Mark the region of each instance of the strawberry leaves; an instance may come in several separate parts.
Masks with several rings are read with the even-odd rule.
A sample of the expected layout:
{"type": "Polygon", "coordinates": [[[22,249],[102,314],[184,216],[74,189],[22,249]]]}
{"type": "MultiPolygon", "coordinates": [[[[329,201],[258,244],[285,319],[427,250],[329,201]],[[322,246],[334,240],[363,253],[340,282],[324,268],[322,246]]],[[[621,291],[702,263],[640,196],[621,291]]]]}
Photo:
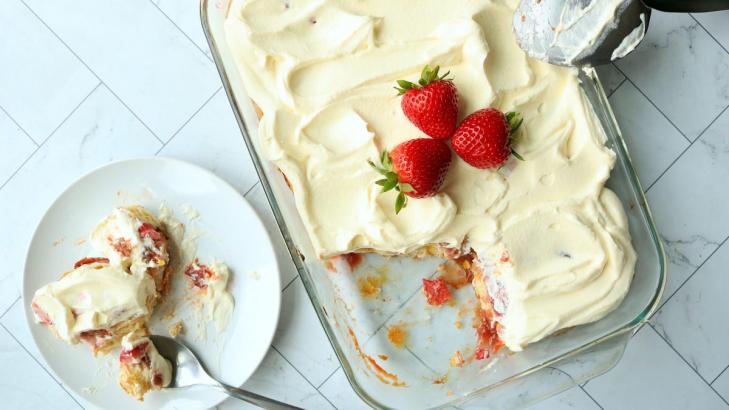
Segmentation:
{"type": "Polygon", "coordinates": [[[513,145],[516,141],[515,134],[523,123],[523,119],[520,113],[514,112],[509,112],[505,114],[505,115],[509,128],[509,141],[508,143],[511,148],[511,152],[514,157],[521,161],[524,161],[524,158],[517,152],[513,149],[513,145]]]}
{"type": "Polygon", "coordinates": [[[377,172],[385,177],[374,182],[382,188],[381,192],[387,192],[394,189],[398,192],[395,203],[395,210],[397,215],[407,204],[408,198],[404,193],[413,192],[414,188],[409,184],[400,182],[397,174],[394,169],[392,160],[387,150],[383,150],[379,159],[379,164],[375,164],[372,160],[368,160],[368,164],[377,172]]]}
{"type": "Polygon", "coordinates": [[[437,80],[450,80],[445,78],[449,75],[450,71],[449,71],[439,77],[439,66],[432,67],[426,65],[421,72],[421,76],[417,84],[406,80],[397,80],[398,87],[393,87],[398,91],[398,95],[403,95],[409,90],[422,88],[437,80]]]}

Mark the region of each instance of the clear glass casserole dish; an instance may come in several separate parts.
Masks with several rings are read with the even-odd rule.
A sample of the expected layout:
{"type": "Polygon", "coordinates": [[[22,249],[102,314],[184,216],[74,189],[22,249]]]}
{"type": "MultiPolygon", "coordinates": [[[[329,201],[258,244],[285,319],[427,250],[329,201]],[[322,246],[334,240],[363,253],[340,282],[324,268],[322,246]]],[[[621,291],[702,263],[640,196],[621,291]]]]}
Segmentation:
{"type": "MultiPolygon", "coordinates": [[[[454,405],[461,407],[518,407],[543,399],[603,373],[617,363],[631,335],[647,320],[657,307],[666,281],[665,255],[648,206],[606,97],[594,70],[581,71],[582,88],[608,138],[607,145],[615,151],[617,160],[608,185],[624,203],[638,260],[631,289],[619,308],[600,321],[559,332],[515,354],[503,351],[488,360],[473,362],[462,368],[453,369],[448,362],[455,352],[474,345],[476,339],[467,314],[463,309],[426,310],[423,297],[412,297],[420,293],[421,279],[434,273],[439,259],[416,260],[368,255],[356,274],[333,274],[315,254],[284,178],[275,165],[262,157],[257,132],[258,119],[241,81],[223,29],[230,0],[201,0],[201,19],[212,53],[250,154],[286,244],[325,331],[352,387],[363,400],[374,408],[437,408],[454,405]],[[408,342],[406,347],[398,348],[388,339],[388,330],[407,327],[408,342]],[[377,280],[378,298],[366,298],[361,291],[361,281],[377,280]],[[395,269],[398,275],[387,275],[395,269]]],[[[467,287],[455,295],[461,302],[474,293],[467,287]]]]}

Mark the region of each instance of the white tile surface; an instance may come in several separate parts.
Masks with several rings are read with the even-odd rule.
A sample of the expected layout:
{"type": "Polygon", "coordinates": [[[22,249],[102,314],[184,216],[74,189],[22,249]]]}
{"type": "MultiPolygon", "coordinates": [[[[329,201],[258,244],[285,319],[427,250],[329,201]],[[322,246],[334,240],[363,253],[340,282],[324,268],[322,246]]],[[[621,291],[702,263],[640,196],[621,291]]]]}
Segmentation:
{"type": "Polygon", "coordinates": [[[666,296],[670,296],[678,287],[718,246],[729,234],[729,207],[724,206],[729,200],[729,190],[721,189],[729,178],[729,139],[726,134],[729,129],[729,109],[706,132],[656,183],[648,193],[648,199],[663,239],[670,264],[666,296]]]}
{"type": "Polygon", "coordinates": [[[177,158],[205,167],[232,184],[241,194],[245,193],[259,181],[252,163],[248,160],[249,156],[225,93],[221,89],[180,131],[160,152],[159,155],[177,158]]]}
{"type": "Polygon", "coordinates": [[[716,381],[714,381],[712,385],[719,394],[727,401],[729,401],[729,371],[725,370],[716,381]]]}
{"type": "Polygon", "coordinates": [[[339,363],[320,323],[300,278],[296,278],[283,292],[281,315],[273,343],[277,350],[288,359],[291,364],[297,368],[308,381],[315,386],[320,386],[338,367],[339,363]]]}
{"type": "Polygon", "coordinates": [[[0,374],[0,393],[3,408],[12,409],[82,409],[51,377],[13,338],[4,328],[0,328],[0,366],[3,370],[0,374]]]}
{"type": "Polygon", "coordinates": [[[53,200],[73,181],[90,170],[114,160],[142,156],[153,155],[161,145],[149,132],[104,86],[96,89],[88,99],[79,107],[47,142],[38,150],[15,176],[0,192],[0,232],[4,233],[0,238],[0,264],[4,267],[0,272],[0,311],[4,311],[17,297],[26,248],[41,216],[53,200]]]}
{"type": "Polygon", "coordinates": [[[700,22],[703,27],[726,49],[729,49],[729,23],[729,10],[725,11],[706,13],[697,13],[693,14],[693,17],[700,22]]]}
{"type": "Polygon", "coordinates": [[[590,381],[584,388],[604,409],[620,409],[624,408],[641,409],[726,409],[726,403],[687,366],[651,327],[647,326],[639,331],[628,346],[621,361],[608,373],[590,381]]]}
{"type": "Polygon", "coordinates": [[[529,407],[530,410],[566,410],[571,409],[588,410],[590,409],[597,410],[601,409],[588,395],[588,394],[578,386],[576,386],[560,394],[543,401],[533,406],[529,407]]]}
{"type": "Polygon", "coordinates": [[[729,103],[729,56],[688,14],[652,12],[650,27],[644,40],[636,50],[616,64],[691,140],[695,139],[700,133],[729,103]]]}
{"type": "Polygon", "coordinates": [[[211,61],[176,28],[153,4],[146,0],[120,1],[70,0],[45,1],[41,0],[26,0],[27,4],[46,22],[113,92],[119,96],[159,138],[166,141],[219,87],[219,78],[211,61]]]}
{"type": "Polygon", "coordinates": [[[624,82],[612,95],[609,100],[614,108],[614,113],[632,157],[642,159],[638,161],[634,161],[634,165],[644,189],[652,185],[658,177],[678,156],[689,144],[689,143],[647,99],[630,82],[624,82]]]}
{"type": "Polygon", "coordinates": [[[37,142],[43,141],[99,82],[94,76],[19,0],[5,0],[0,3],[0,62],[0,104],[30,135],[37,142]]]}
{"type": "MultiPolygon", "coordinates": [[[[0,142],[0,265],[0,315],[16,300],[25,247],[42,213],[57,194],[78,176],[108,161],[157,153],[194,162],[222,176],[246,196],[262,218],[275,244],[284,290],[281,325],[271,351],[246,387],[308,409],[367,409],[350,387],[336,361],[304,292],[249,158],[214,68],[199,22],[198,0],[130,0],[122,2],[83,0],[25,0],[33,12],[19,0],[0,0],[0,142]],[[153,134],[167,143],[163,148],[153,134]]],[[[667,298],[709,257],[729,234],[729,190],[724,189],[729,178],[729,110],[689,148],[679,129],[692,141],[729,103],[729,13],[695,14],[708,33],[690,16],[654,13],[648,37],[638,52],[619,63],[598,68],[645,188],[655,181],[648,195],[671,260],[667,298]]],[[[686,362],[651,328],[644,328],[632,341],[624,358],[613,371],[587,384],[586,390],[605,409],[729,408],[707,384],[729,400],[729,380],[726,323],[726,249],[719,250],[667,304],[653,322],[686,362]],[[692,363],[707,381],[703,380],[687,363],[692,363]]],[[[0,366],[13,369],[12,378],[0,370],[1,408],[78,408],[73,399],[30,355],[36,355],[19,301],[0,318],[0,366]],[[31,389],[15,385],[17,380],[33,380],[31,389]]],[[[536,405],[540,409],[594,409],[598,406],[578,387],[536,405]]],[[[220,408],[253,408],[236,400],[228,400],[220,408]]]]}
{"type": "Polygon", "coordinates": [[[319,389],[322,394],[328,398],[331,403],[339,409],[356,410],[366,410],[371,408],[364,403],[354,391],[348,381],[343,371],[340,367],[319,389]]]}
{"type": "MultiPolygon", "coordinates": [[[[275,350],[271,349],[255,374],[245,383],[243,387],[257,393],[288,403],[293,403],[306,409],[319,410],[333,409],[334,407],[275,350]]],[[[222,410],[244,408],[240,401],[229,399],[218,407],[222,410]]]]}
{"type": "Polygon", "coordinates": [[[155,4],[193,41],[195,45],[201,49],[206,55],[211,56],[211,54],[202,28],[199,10],[200,0],[150,0],[155,4]]]}
{"type": "Polygon", "coordinates": [[[663,307],[651,321],[657,331],[663,335],[690,364],[707,380],[712,380],[718,376],[729,362],[729,314],[729,297],[729,281],[727,277],[727,266],[729,266],[729,244],[725,243],[663,307]]]}
{"type": "Polygon", "coordinates": [[[35,150],[36,146],[33,142],[4,112],[0,111],[0,147],[4,148],[0,151],[0,186],[2,186],[30,155],[35,150]]]}

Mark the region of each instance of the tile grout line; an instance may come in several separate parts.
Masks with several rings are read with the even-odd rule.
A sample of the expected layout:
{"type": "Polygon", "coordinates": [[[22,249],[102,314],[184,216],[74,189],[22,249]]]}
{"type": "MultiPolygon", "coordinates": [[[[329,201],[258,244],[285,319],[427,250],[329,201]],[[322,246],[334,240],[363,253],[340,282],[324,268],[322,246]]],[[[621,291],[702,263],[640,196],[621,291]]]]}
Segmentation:
{"type": "Polygon", "coordinates": [[[669,166],[665,168],[657,178],[644,190],[646,194],[663,176],[694,144],[701,139],[701,138],[712,125],[729,109],[729,105],[727,105],[701,132],[694,141],[691,141],[687,147],[673,160],[669,166]]]}
{"type": "Polygon", "coordinates": [[[714,383],[729,369],[729,365],[727,365],[716,377],[712,380],[710,384],[713,386],[714,383]]]}
{"type": "Polygon", "coordinates": [[[4,324],[0,323],[0,327],[6,331],[11,337],[28,355],[32,360],[36,362],[39,366],[51,379],[57,383],[57,384],[81,409],[85,409],[85,407],[79,403],[73,395],[64,387],[62,383],[58,380],[42,365],[38,359],[33,356],[30,352],[15,336],[12,332],[10,332],[4,324]]]}
{"type": "Polygon", "coordinates": [[[609,93],[605,96],[609,99],[627,80],[627,78],[623,73],[624,77],[616,87],[609,93]]]}
{"type": "Polygon", "coordinates": [[[329,399],[329,398],[322,394],[303,374],[299,369],[295,366],[271,343],[271,349],[275,350],[298,374],[304,378],[309,385],[333,407],[333,408],[338,409],[329,399]]]}
{"type": "Polygon", "coordinates": [[[584,385],[578,385],[579,388],[602,410],[604,410],[604,408],[585,388],[584,389],[584,385]]]}
{"type": "Polygon", "coordinates": [[[40,146],[37,146],[19,166],[11,174],[5,181],[0,183],[0,190],[2,190],[17,174],[25,165],[35,154],[40,148],[40,146]]]}
{"type": "Polygon", "coordinates": [[[158,4],[151,0],[148,0],[161,14],[181,32],[202,54],[211,62],[213,62],[212,58],[194,41],[188,36],[186,32],[181,29],[171,17],[160,8],[158,4]]]}
{"type": "Polygon", "coordinates": [[[157,136],[155,132],[113,91],[89,65],[55,32],[24,0],[20,0],[25,7],[43,24],[64,47],[76,57],[76,58],[100,83],[104,85],[109,92],[116,97],[119,101],[137,120],[141,122],[144,127],[161,143],[164,143],[161,138],[157,136]]]}
{"type": "Polygon", "coordinates": [[[664,300],[655,312],[655,314],[650,318],[652,319],[657,316],[660,311],[666,304],[698,271],[702,268],[704,264],[708,262],[714,255],[729,239],[729,235],[724,238],[710,254],[695,268],[683,282],[679,285],[673,293],[664,300]]]}
{"type": "MultiPolygon", "coordinates": [[[[659,111],[659,113],[680,133],[690,144],[692,141],[685,134],[665,113],[644,93],[642,89],[641,89],[629,78],[627,74],[620,69],[617,64],[614,64],[615,68],[622,74],[625,76],[626,80],[632,84],[655,109],[659,111]]],[[[695,138],[697,141],[701,134],[695,138]]]]}
{"type": "Polygon", "coordinates": [[[10,114],[6,109],[0,105],[0,111],[1,111],[10,119],[13,124],[20,129],[31,142],[37,147],[39,146],[38,142],[35,141],[30,135],[10,114]]]}
{"type": "Polygon", "coordinates": [[[662,334],[656,330],[650,322],[648,322],[650,329],[662,339],[680,358],[709,388],[729,407],[729,402],[716,391],[712,385],[708,383],[700,373],[690,364],[662,334]]]}
{"type": "Polygon", "coordinates": [[[223,87],[219,87],[211,96],[207,98],[197,110],[195,110],[191,116],[171,135],[167,141],[162,143],[162,145],[159,149],[154,155],[157,155],[175,138],[194,117],[214,98],[223,87]]]}
{"type": "Polygon", "coordinates": [[[100,88],[103,83],[99,81],[99,82],[69,113],[51,132],[48,136],[45,137],[38,147],[44,145],[46,141],[50,139],[67,121],[88,99],[96,90],[100,88]]]}
{"type": "Polygon", "coordinates": [[[4,318],[4,317],[15,305],[22,297],[20,296],[18,296],[10,305],[1,315],[0,313],[0,319],[4,318]]]}
{"type": "Polygon", "coordinates": [[[35,149],[18,167],[0,186],[0,190],[2,190],[18,173],[27,163],[41,148],[67,121],[86,101],[103,83],[99,83],[81,100],[61,122],[35,149]]]}
{"type": "Polygon", "coordinates": [[[714,36],[712,32],[707,29],[698,19],[697,20],[693,14],[694,13],[688,13],[691,18],[712,38],[727,54],[729,54],[729,50],[727,50],[719,40],[714,36]]]}
{"type": "Polygon", "coordinates": [[[319,389],[328,381],[329,381],[338,370],[341,369],[341,365],[331,372],[331,374],[326,377],[324,381],[322,381],[316,389],[320,392],[320,394],[324,395],[319,389]]]}

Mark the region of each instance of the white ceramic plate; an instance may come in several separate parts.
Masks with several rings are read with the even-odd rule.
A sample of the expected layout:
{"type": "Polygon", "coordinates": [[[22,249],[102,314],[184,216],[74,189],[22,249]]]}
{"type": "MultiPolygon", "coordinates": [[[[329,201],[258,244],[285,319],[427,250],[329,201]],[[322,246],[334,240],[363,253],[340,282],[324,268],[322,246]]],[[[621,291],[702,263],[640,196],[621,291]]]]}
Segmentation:
{"type": "MultiPolygon", "coordinates": [[[[35,290],[47,283],[56,280],[80,258],[94,253],[84,240],[96,223],[115,206],[138,203],[156,212],[164,200],[182,222],[187,220],[179,208],[187,204],[199,212],[200,217],[192,221],[205,233],[197,240],[199,257],[203,260],[214,258],[226,263],[232,271],[229,289],[235,300],[234,313],[224,334],[197,340],[191,329],[182,337],[199,355],[212,374],[228,384],[239,386],[253,373],[266,354],[277,326],[280,304],[280,278],[272,245],[263,225],[252,208],[234,188],[207,170],[181,161],[162,158],[149,158],[116,162],[95,170],[72,184],[52,205],[41,220],[30,244],[24,271],[23,300],[26,318],[34,340],[46,363],[59,379],[90,404],[101,408],[134,409],[211,408],[227,397],[209,388],[196,387],[148,393],[143,404],[127,396],[117,385],[116,353],[95,360],[85,344],[70,346],[55,338],[48,329],[35,323],[29,305],[35,290]]],[[[176,276],[173,280],[185,280],[176,276]]]]}

